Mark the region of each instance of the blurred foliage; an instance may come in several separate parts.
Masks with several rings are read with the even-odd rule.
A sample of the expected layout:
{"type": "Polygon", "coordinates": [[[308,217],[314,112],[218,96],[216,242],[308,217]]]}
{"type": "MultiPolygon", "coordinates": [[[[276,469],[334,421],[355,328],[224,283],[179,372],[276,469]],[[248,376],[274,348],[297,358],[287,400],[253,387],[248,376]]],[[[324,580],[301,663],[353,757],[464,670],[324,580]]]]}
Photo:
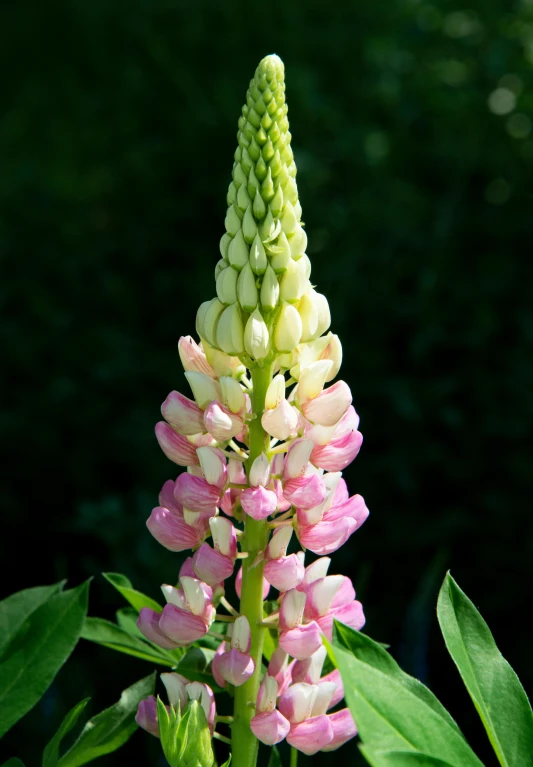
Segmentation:
{"type": "MultiPolygon", "coordinates": [[[[533,0],[415,1],[324,3],[318,0],[273,4],[207,0],[71,0],[23,1],[0,4],[2,87],[0,201],[2,404],[3,593],[68,576],[71,584],[105,570],[125,572],[137,587],[157,597],[158,583],[176,579],[179,558],[159,548],[143,527],[162,482],[176,473],[158,449],[153,434],[159,404],[173,387],[187,392],[175,348],[179,335],[193,333],[197,304],[212,296],[238,117],[248,82],[261,56],[276,51],[286,63],[289,113],[314,280],[332,305],[333,327],[345,345],[343,377],[351,384],[365,437],[364,449],[347,475],[352,490],[363,493],[372,512],[366,526],[335,557],[334,570],[352,574],[368,615],[368,634],[388,643],[405,668],[420,675],[452,709],[484,760],[484,736],[440,646],[433,612],[438,584],[447,566],[475,599],[502,649],[527,686],[531,686],[530,639],[523,630],[523,596],[532,576],[533,274],[531,256],[533,141],[533,0]]],[[[43,703],[2,744],[7,753],[34,762],[33,742],[41,743],[78,699],[91,694],[96,710],[110,704],[121,689],[149,670],[146,663],[82,643],[43,703]]],[[[132,753],[157,766],[156,740],[137,733],[118,758],[102,758],[101,765],[128,763],[132,753]]],[[[120,603],[101,578],[93,590],[91,614],[109,617],[120,603]]]]}

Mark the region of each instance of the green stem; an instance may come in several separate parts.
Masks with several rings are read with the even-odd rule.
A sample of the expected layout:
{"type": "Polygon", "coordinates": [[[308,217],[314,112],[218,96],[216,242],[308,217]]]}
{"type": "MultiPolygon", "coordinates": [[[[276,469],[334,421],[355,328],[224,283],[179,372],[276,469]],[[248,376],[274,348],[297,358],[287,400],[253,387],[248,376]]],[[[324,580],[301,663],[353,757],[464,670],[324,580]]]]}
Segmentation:
{"type": "MultiPolygon", "coordinates": [[[[260,680],[263,642],[265,629],[260,625],[263,619],[263,560],[254,565],[258,554],[265,551],[270,531],[266,520],[257,521],[245,514],[242,549],[249,553],[249,557],[243,560],[242,570],[243,574],[240,607],[240,612],[248,618],[251,631],[251,646],[250,653],[255,665],[255,672],[246,683],[235,689],[234,710],[234,721],[232,725],[232,767],[255,767],[257,761],[258,743],[250,728],[250,721],[253,716],[260,680]]],[[[268,449],[270,437],[262,428],[261,419],[264,409],[266,392],[272,378],[273,364],[266,364],[262,367],[257,366],[251,369],[253,386],[252,401],[253,417],[249,426],[249,458],[246,465],[248,473],[254,460],[264,451],[268,449]]]]}
{"type": "Polygon", "coordinates": [[[298,751],[295,747],[291,747],[290,756],[290,767],[297,767],[298,755],[298,751]]]}

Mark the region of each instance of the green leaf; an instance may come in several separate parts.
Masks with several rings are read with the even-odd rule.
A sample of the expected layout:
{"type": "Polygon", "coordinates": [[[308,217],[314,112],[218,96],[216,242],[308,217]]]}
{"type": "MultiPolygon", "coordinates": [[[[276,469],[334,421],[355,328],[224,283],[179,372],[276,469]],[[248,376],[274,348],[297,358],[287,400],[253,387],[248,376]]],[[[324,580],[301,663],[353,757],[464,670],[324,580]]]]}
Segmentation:
{"type": "Polygon", "coordinates": [[[145,641],[147,641],[142,632],[138,629],[137,624],[138,613],[133,607],[125,607],[118,610],[116,614],[117,623],[120,628],[130,634],[145,641]]]}
{"type": "Polygon", "coordinates": [[[11,758],[2,765],[2,767],[25,767],[23,763],[20,759],[14,757],[12,758],[11,758]]]}
{"type": "Polygon", "coordinates": [[[103,619],[90,617],[85,620],[81,634],[81,638],[100,644],[104,646],[147,661],[173,667],[179,660],[179,653],[183,654],[184,651],[169,651],[159,647],[152,643],[132,635],[112,622],[103,619]]]}
{"type": "Polygon", "coordinates": [[[85,708],[90,698],[86,698],[79,703],[69,711],[63,720],[59,728],[47,745],[43,753],[43,758],[42,767],[56,767],[59,759],[59,749],[61,741],[66,734],[71,731],[76,724],[82,712],[85,708]]]}
{"type": "Polygon", "coordinates": [[[232,756],[230,753],[228,760],[221,766],[224,767],[230,767],[232,756]]]}
{"type": "Polygon", "coordinates": [[[456,724],[430,691],[419,682],[403,672],[387,652],[377,643],[360,633],[335,621],[335,628],[333,652],[344,683],[346,701],[357,723],[362,740],[367,748],[388,751],[413,751],[449,762],[454,767],[481,767],[481,763],[465,741],[456,724]]]}
{"type": "Polygon", "coordinates": [[[11,642],[15,635],[32,613],[48,600],[52,596],[61,590],[66,581],[62,581],[56,584],[48,586],[42,586],[26,589],[15,593],[0,602],[0,655],[11,642]]]}
{"type": "Polygon", "coordinates": [[[78,767],[101,756],[115,751],[129,739],[137,727],[135,717],[139,702],[154,692],[156,673],[154,672],[123,691],[118,702],[95,716],[88,721],[74,744],[61,758],[58,763],[58,767],[78,767]]]}
{"type": "Polygon", "coordinates": [[[110,584],[116,588],[119,592],[130,604],[134,608],[139,612],[144,607],[148,607],[160,613],[163,608],[153,599],[134,589],[131,583],[127,577],[119,573],[103,573],[103,575],[110,584]]]}
{"type": "Polygon", "coordinates": [[[13,636],[0,659],[0,737],[26,713],[37,703],[75,647],[80,635],[87,609],[89,580],[77,588],[53,595],[32,613],[13,636]]]}
{"type": "Polygon", "coordinates": [[[448,573],[440,591],[437,610],[438,618],[447,648],[456,665],[479,714],[498,759],[502,767],[531,767],[533,763],[533,713],[526,694],[516,674],[499,651],[488,626],[474,605],[448,573]]]}
{"type": "Polygon", "coordinates": [[[366,747],[361,745],[360,749],[365,758],[372,767],[455,767],[449,762],[422,753],[410,751],[375,751],[366,747]]]}
{"type": "Polygon", "coordinates": [[[191,681],[196,681],[206,683],[216,692],[220,691],[220,688],[215,684],[209,667],[215,653],[213,650],[207,648],[193,647],[187,651],[182,659],[177,664],[173,670],[181,674],[191,681]]]}
{"type": "Polygon", "coordinates": [[[277,646],[277,635],[274,639],[274,633],[271,629],[264,631],[263,655],[269,662],[277,646]]]}
{"type": "Polygon", "coordinates": [[[276,746],[273,746],[271,751],[269,760],[268,767],[282,767],[282,763],[279,751],[276,746]]]}

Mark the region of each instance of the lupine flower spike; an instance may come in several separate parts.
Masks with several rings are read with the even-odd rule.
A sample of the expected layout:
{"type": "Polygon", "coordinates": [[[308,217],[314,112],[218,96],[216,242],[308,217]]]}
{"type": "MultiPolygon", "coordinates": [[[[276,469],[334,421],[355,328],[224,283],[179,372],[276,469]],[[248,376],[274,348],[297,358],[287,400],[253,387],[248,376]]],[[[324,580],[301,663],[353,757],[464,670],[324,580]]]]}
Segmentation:
{"type": "MultiPolygon", "coordinates": [[[[366,622],[350,579],[329,573],[330,554],[344,544],[369,516],[362,496],[350,496],[341,472],[356,456],[363,442],[350,390],[344,380],[332,383],[341,368],[342,350],[338,337],[331,332],[328,300],[313,287],[288,124],[283,62],[274,54],[261,61],[249,87],[239,121],[232,176],[227,195],[227,210],[211,298],[202,303],[197,314],[197,339],[181,337],[178,348],[191,396],[173,390],[161,405],[163,419],[156,427],[156,437],[167,458],[187,470],[166,482],[146,525],[157,541],[171,551],[193,551],[181,568],[178,586],[162,585],[166,604],[161,614],[145,607],[139,615],[138,627],[148,639],[166,649],[188,646],[210,633],[217,609],[226,629],[210,667],[217,686],[233,690],[232,767],[254,767],[259,741],[272,745],[284,740],[306,754],[335,750],[358,732],[347,708],[338,708],[344,694],[338,671],[322,674],[326,655],[322,637],[331,638],[334,617],[359,630],[366,622]],[[265,631],[277,634],[277,647],[271,657],[262,658],[265,631]],[[239,605],[231,605],[225,598],[226,585],[235,571],[239,605]],[[306,549],[318,556],[306,563],[306,549]]],[[[171,709],[185,710],[192,699],[200,700],[209,734],[215,736],[215,704],[212,689],[171,673],[162,675],[171,709]]],[[[152,698],[141,703],[136,721],[155,736],[160,732],[158,713],[167,710],[152,698]]]]}

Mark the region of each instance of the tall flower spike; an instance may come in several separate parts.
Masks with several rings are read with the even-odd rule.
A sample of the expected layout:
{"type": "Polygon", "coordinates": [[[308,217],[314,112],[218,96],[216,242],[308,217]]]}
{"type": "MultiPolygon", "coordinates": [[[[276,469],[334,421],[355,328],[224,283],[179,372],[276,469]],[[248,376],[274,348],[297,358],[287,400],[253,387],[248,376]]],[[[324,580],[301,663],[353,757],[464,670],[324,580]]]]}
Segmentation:
{"type": "MultiPolygon", "coordinates": [[[[275,54],[261,61],[248,89],[238,126],[238,142],[227,198],[228,207],[211,298],[200,305],[196,320],[199,345],[189,336],[180,339],[179,351],[191,397],[173,390],[164,402],[156,436],[167,458],[186,469],[175,481],[167,480],[146,525],[157,541],[171,551],[193,550],[179,571],[179,586],[162,585],[166,604],[161,612],[145,607],[139,612],[138,627],[148,640],[170,652],[202,639],[208,632],[221,640],[210,667],[218,687],[230,687],[235,701],[231,727],[233,767],[256,767],[258,740],[270,746],[284,740],[305,754],[337,749],[357,731],[347,709],[328,714],[344,697],[338,670],[322,676],[324,636],[330,640],[334,618],[359,630],[365,617],[348,577],[327,574],[330,561],[326,555],[304,567],[304,552],[291,553],[296,543],[318,555],[333,553],[362,525],[369,513],[360,495],[350,495],[341,473],[360,451],[362,437],[348,384],[335,380],[343,358],[339,337],[328,331],[331,317],[327,299],[310,285],[311,267],[298,196],[285,99],[284,66],[275,54]],[[224,588],[237,562],[234,587],[241,604],[233,606],[224,596],[224,588]],[[275,645],[265,675],[264,640],[267,631],[275,645]],[[265,605],[271,585],[280,593],[265,605]]],[[[171,673],[163,675],[170,705],[193,711],[187,699],[199,699],[206,715],[210,736],[226,738],[214,732],[215,708],[211,688],[171,673]]],[[[153,697],[141,703],[136,721],[155,735],[159,732],[157,713],[164,711],[153,697]]]]}
{"type": "Polygon", "coordinates": [[[245,355],[253,362],[261,362],[276,352],[291,353],[302,340],[308,341],[322,334],[330,320],[326,300],[313,290],[309,281],[310,267],[305,251],[307,240],[302,224],[296,181],[296,168],[293,157],[285,97],[284,66],[279,56],[271,55],[261,60],[248,90],[238,125],[238,144],[227,197],[226,231],[220,242],[221,259],[216,268],[216,298],[202,304],[198,312],[197,325],[199,334],[210,346],[232,355],[245,355]]]}

